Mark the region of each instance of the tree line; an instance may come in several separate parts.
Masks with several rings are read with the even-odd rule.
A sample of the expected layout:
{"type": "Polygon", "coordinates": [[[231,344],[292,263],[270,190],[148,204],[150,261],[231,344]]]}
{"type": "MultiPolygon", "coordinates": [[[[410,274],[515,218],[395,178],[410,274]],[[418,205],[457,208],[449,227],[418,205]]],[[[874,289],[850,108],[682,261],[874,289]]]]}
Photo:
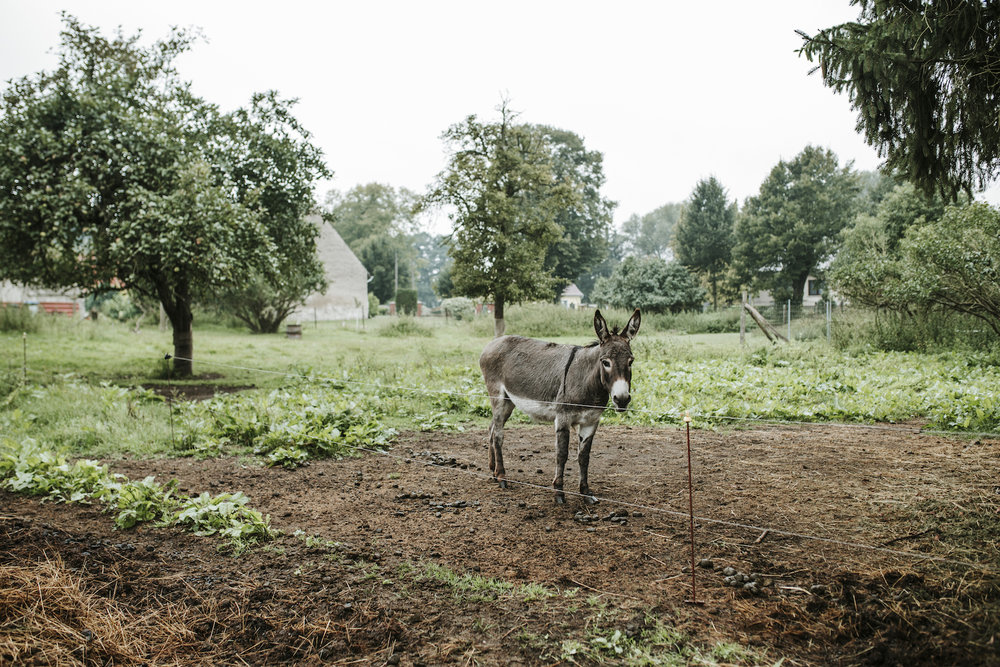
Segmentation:
{"type": "Polygon", "coordinates": [[[852,301],[912,314],[928,308],[950,309],[982,318],[997,330],[996,210],[970,201],[969,193],[1000,172],[995,103],[1000,89],[995,43],[1000,9],[990,3],[880,3],[858,0],[859,21],[803,36],[801,55],[816,62],[827,86],[850,94],[867,140],[886,155],[886,176],[860,175],[825,148],[812,146],[774,166],[756,194],[738,205],[714,177],[698,182],[689,198],[612,227],[614,204],[603,195],[603,155],[570,130],[522,123],[505,99],[492,122],[470,116],[444,131],[448,162],[423,194],[372,183],[315,202],[314,183],[332,175],[309,133],[293,116],[295,102],[272,92],[253,94],[245,107],[227,112],[193,94],[172,63],[196,41],[192,33],[177,29],[148,48],[120,33],[109,39],[65,13],[56,69],[8,82],[0,111],[0,279],[101,293],[126,290],[139,301],[162,305],[173,327],[175,371],[191,373],[193,305],[202,301],[222,305],[257,331],[273,330],[309,293],[327,287],[316,253],[317,227],[306,213],[321,211],[367,266],[375,299],[390,300],[404,287],[425,298],[459,294],[493,301],[500,334],[505,306],[525,300],[552,299],[571,281],[582,287],[594,302],[667,311],[732,301],[742,286],[799,302],[807,276],[821,273],[852,301]],[[448,214],[453,230],[442,238],[420,232],[419,215],[433,207],[448,214]]]}

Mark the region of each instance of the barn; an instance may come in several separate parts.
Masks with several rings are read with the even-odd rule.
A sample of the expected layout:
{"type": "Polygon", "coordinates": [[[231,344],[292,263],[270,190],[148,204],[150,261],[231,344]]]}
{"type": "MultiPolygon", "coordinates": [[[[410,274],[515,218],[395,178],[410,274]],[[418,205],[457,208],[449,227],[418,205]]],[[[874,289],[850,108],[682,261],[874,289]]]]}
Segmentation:
{"type": "Polygon", "coordinates": [[[340,320],[365,320],[368,316],[368,272],[334,228],[318,216],[311,216],[312,220],[318,225],[321,231],[317,241],[317,252],[324,267],[328,283],[327,291],[321,293],[317,292],[308,296],[304,304],[288,320],[302,322],[340,320]]]}

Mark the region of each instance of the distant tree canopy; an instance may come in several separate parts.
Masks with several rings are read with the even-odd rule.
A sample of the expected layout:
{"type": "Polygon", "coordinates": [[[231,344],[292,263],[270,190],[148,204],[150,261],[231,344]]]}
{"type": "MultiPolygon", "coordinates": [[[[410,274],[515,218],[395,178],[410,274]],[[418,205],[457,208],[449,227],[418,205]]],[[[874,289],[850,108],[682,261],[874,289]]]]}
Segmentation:
{"type": "Polygon", "coordinates": [[[330,191],[326,199],[325,216],[362,263],[373,278],[368,288],[383,304],[394,300],[397,287],[404,288],[412,287],[417,260],[417,253],[411,238],[417,227],[414,215],[416,195],[405,188],[397,188],[379,183],[370,183],[353,187],[345,193],[330,191]]]}
{"type": "Polygon", "coordinates": [[[975,0],[953,0],[937,2],[914,2],[907,0],[851,0],[861,9],[858,21],[830,27],[812,36],[800,32],[804,43],[799,53],[817,63],[825,84],[837,92],[847,91],[858,114],[858,129],[886,160],[886,167],[904,174],[927,193],[934,191],[955,202],[959,193],[982,189],[1000,172],[1000,126],[997,110],[1000,93],[1000,3],[975,0]]]}
{"type": "Polygon", "coordinates": [[[547,141],[551,157],[553,176],[558,183],[572,184],[578,194],[566,206],[556,211],[555,221],[562,231],[560,238],[548,248],[544,264],[556,279],[552,299],[557,298],[564,287],[584,276],[607,257],[609,236],[615,203],[601,195],[601,190],[606,180],[603,171],[603,153],[587,150],[582,139],[575,133],[546,126],[533,126],[547,141]]]}
{"type": "MultiPolygon", "coordinates": [[[[558,220],[580,221],[573,216],[585,214],[586,188],[572,178],[560,178],[560,174],[572,171],[553,157],[552,131],[542,132],[535,127],[514,122],[516,116],[504,101],[499,108],[500,120],[484,124],[475,115],[449,128],[443,136],[450,153],[447,167],[437,177],[424,199],[424,206],[447,205],[451,210],[454,230],[448,241],[452,260],[451,277],[455,293],[489,299],[494,303],[495,333],[500,336],[505,328],[504,311],[506,305],[532,299],[551,299],[561,280],[546,263],[551,247],[558,245],[566,233],[558,220]],[[568,219],[565,211],[574,212],[568,219]]],[[[581,146],[569,153],[585,156],[581,146]]],[[[561,135],[560,141],[571,141],[569,135],[561,135]]],[[[589,223],[579,227],[583,230],[592,228],[589,223]]],[[[583,239],[593,235],[584,231],[583,239]]]]}
{"type": "Polygon", "coordinates": [[[623,223],[621,233],[625,240],[624,253],[630,255],[651,256],[666,260],[672,259],[672,245],[675,229],[681,215],[683,203],[668,203],[642,216],[633,214],[623,223]]]}
{"type": "Polygon", "coordinates": [[[880,201],[872,213],[860,212],[842,234],[842,241],[828,273],[828,282],[840,297],[858,305],[902,311],[907,311],[914,303],[904,282],[901,260],[900,243],[908,230],[938,220],[944,212],[944,203],[937,197],[929,197],[918,191],[912,183],[905,183],[894,188],[880,201]]]}
{"type": "Polygon", "coordinates": [[[684,266],[677,262],[667,262],[659,258],[630,256],[624,259],[613,271],[610,276],[598,279],[592,298],[600,304],[624,309],[637,308],[650,313],[675,313],[699,308],[706,293],[695,278],[684,266]]]}
{"type": "Polygon", "coordinates": [[[320,231],[315,221],[308,216],[315,210],[313,183],[320,176],[329,176],[321,151],[308,141],[310,135],[291,114],[292,102],[282,100],[273,92],[253,95],[249,109],[240,109],[223,117],[214,163],[227,165],[236,186],[239,201],[256,202],[276,253],[276,271],[271,277],[259,271],[249,280],[224,289],[215,296],[223,307],[243,322],[255,333],[276,333],[281,323],[312,293],[325,291],[327,285],[325,270],[316,252],[316,243],[320,231]]]}
{"type": "Polygon", "coordinates": [[[445,237],[440,235],[432,235],[425,232],[419,232],[411,237],[416,254],[416,287],[420,301],[432,307],[436,306],[443,295],[438,295],[437,286],[446,272],[448,263],[447,246],[445,237]]]}
{"type": "Polygon", "coordinates": [[[756,289],[768,289],[776,299],[791,299],[793,304],[801,305],[806,281],[809,275],[833,255],[839,233],[852,219],[856,202],[857,182],[849,166],[839,167],[836,154],[826,149],[808,146],[790,161],[779,161],[762,184],[758,195],[748,198],[734,228],[733,264],[741,279],[756,289]]]}
{"type": "Polygon", "coordinates": [[[311,178],[328,173],[288,110],[289,105],[271,94],[257,99],[242,119],[250,125],[238,131],[235,117],[222,117],[214,106],[191,94],[189,85],[179,79],[171,62],[192,45],[191,35],[180,30],[144,49],[137,36],[108,39],[64,13],[57,69],[14,80],[4,92],[0,118],[0,278],[55,287],[76,287],[91,292],[120,287],[160,301],[173,327],[175,369],[180,375],[193,372],[192,303],[199,297],[247,280],[256,272],[274,280],[288,257],[307,258],[315,251],[314,234],[297,216],[301,192],[311,191],[311,178]],[[247,159],[272,140],[284,146],[264,157],[264,161],[294,146],[303,162],[272,181],[267,169],[259,170],[247,159]]]}
{"type": "Polygon", "coordinates": [[[714,176],[699,181],[683,209],[675,230],[675,247],[677,259],[690,270],[701,276],[710,288],[713,306],[718,306],[718,286],[731,261],[733,229],[737,211],[735,202],[729,202],[724,187],[714,176]]]}

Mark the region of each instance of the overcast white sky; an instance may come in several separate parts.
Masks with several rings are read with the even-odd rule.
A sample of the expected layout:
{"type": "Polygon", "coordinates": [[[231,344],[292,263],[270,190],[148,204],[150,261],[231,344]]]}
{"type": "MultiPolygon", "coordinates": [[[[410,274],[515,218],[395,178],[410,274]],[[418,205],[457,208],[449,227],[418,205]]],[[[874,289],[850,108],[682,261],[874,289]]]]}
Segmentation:
{"type": "MultiPolygon", "coordinates": [[[[777,160],[791,158],[809,144],[827,147],[859,169],[875,169],[881,160],[854,130],[856,119],[845,96],[833,95],[795,52],[801,42],[794,29],[810,32],[858,17],[846,0],[722,0],[713,2],[548,0],[490,2],[427,0],[300,2],[177,0],[153,3],[136,0],[0,0],[0,82],[55,66],[62,8],[110,36],[118,25],[129,35],[141,28],[147,42],[166,36],[171,26],[200,27],[207,39],[177,60],[178,69],[200,95],[227,110],[247,104],[252,92],[273,89],[300,100],[296,115],[323,150],[334,178],[316,188],[319,200],[327,191],[375,181],[422,192],[446,163],[441,132],[473,113],[490,121],[503,95],[524,121],[570,129],[605,156],[606,195],[619,203],[615,222],[688,197],[699,179],[715,175],[739,202],[754,194],[777,160]]],[[[984,198],[1000,203],[1000,187],[993,186],[984,198]]]]}

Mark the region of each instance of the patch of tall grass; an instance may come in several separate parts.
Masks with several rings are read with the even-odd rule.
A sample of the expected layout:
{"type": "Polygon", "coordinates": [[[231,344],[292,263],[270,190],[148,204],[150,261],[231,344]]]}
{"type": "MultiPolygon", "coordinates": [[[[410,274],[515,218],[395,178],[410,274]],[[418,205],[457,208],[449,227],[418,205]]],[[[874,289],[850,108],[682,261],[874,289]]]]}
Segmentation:
{"type": "Polygon", "coordinates": [[[422,323],[416,318],[410,316],[390,317],[388,322],[384,321],[379,324],[377,331],[377,335],[385,337],[407,338],[410,337],[431,337],[433,333],[432,329],[426,324],[422,323]]]}
{"type": "MultiPolygon", "coordinates": [[[[539,338],[553,338],[583,336],[594,337],[593,317],[595,309],[591,307],[568,309],[557,304],[539,303],[513,305],[505,310],[506,333],[539,338]]],[[[643,313],[641,329],[645,332],[698,334],[703,333],[734,333],[739,331],[740,316],[738,308],[727,308],[716,311],[669,314],[643,313]]],[[[469,325],[475,336],[488,337],[493,335],[493,317],[487,313],[469,320],[469,325]]],[[[609,308],[600,310],[610,326],[624,326],[632,314],[631,310],[609,308]]]]}
{"type": "Polygon", "coordinates": [[[26,333],[33,334],[43,332],[51,332],[65,330],[77,323],[80,319],[60,314],[48,314],[44,312],[32,312],[29,307],[21,305],[0,305],[0,332],[21,334],[26,333]]]}

